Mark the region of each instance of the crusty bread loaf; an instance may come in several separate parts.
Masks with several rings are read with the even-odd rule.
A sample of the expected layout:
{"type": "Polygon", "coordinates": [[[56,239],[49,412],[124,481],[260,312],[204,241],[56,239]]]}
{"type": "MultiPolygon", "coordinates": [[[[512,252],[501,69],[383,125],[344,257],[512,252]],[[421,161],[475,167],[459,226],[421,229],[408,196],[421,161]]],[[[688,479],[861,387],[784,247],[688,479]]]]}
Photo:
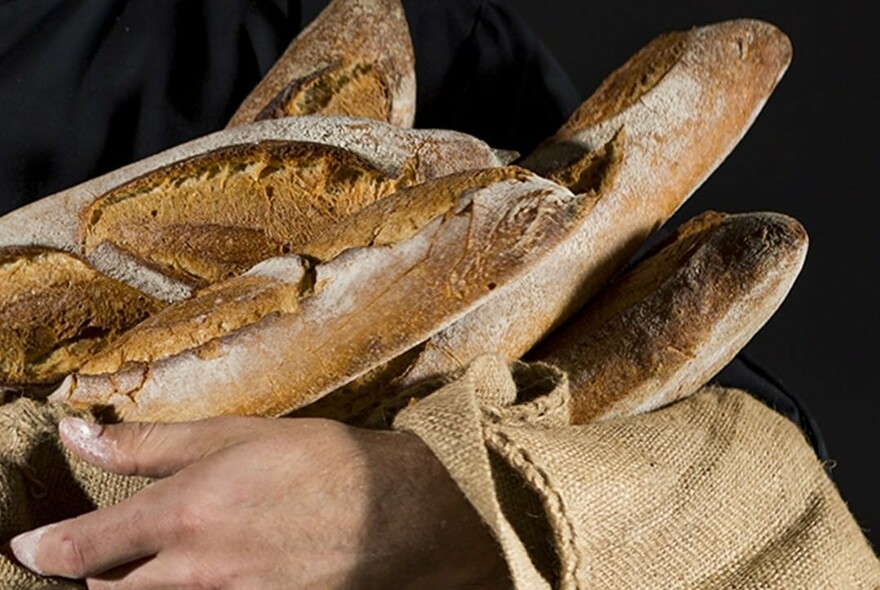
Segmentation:
{"type": "Polygon", "coordinates": [[[0,388],[24,389],[36,385],[56,383],[79,366],[108,341],[161,308],[162,303],[126,285],[97,273],[82,260],[67,253],[41,248],[0,248],[0,388]]]}
{"type": "Polygon", "coordinates": [[[172,306],[135,328],[65,381],[51,399],[76,405],[109,406],[124,420],[185,420],[226,413],[276,415],[304,405],[412,348],[466,313],[496,290],[534,266],[582,223],[594,202],[523,170],[508,168],[437,180],[392,195],[353,216],[349,222],[338,226],[336,238],[310,245],[312,257],[333,257],[315,265],[297,256],[267,260],[241,276],[219,283],[189,300],[172,306]],[[337,254],[342,238],[351,248],[337,254]]]}
{"type": "Polygon", "coordinates": [[[545,146],[524,161],[525,165],[557,179],[565,166],[576,166],[574,190],[591,190],[599,199],[586,224],[551,257],[456,324],[431,339],[399,383],[404,386],[434,375],[450,373],[484,352],[499,352],[515,360],[586,302],[634,254],[642,242],[674,212],[730,152],[756,116],[790,62],[791,50],[787,37],[773,26],[759,21],[737,20],[701,28],[653,43],[613,74],[545,146]],[[558,146],[576,147],[574,157],[560,162],[558,146]],[[545,158],[548,150],[555,158],[545,158]]]}
{"type": "Polygon", "coordinates": [[[734,147],[760,110],[790,62],[791,50],[787,37],[768,23],[741,19],[665,36],[647,46],[610,76],[559,131],[522,164],[578,192],[591,195],[597,202],[588,219],[556,252],[515,283],[509,283],[473,312],[385,367],[380,367],[317,403],[314,408],[305,408],[297,415],[322,415],[360,424],[374,424],[379,399],[391,399],[416,383],[456,372],[482,353],[499,353],[516,360],[586,302],[626,263],[648,236],[667,220],[734,147]]]}
{"type": "Polygon", "coordinates": [[[583,423],[649,411],[695,392],[736,355],[780,306],[792,286],[805,260],[808,239],[800,223],[782,214],[758,213],[731,215],[709,212],[690,220],[658,246],[656,250],[613,283],[562,327],[527,355],[527,359],[551,363],[567,372],[572,396],[572,422],[583,423]]]}
{"type": "Polygon", "coordinates": [[[229,127],[271,118],[320,114],[370,118],[405,127],[412,126],[415,111],[416,87],[413,50],[405,14],[399,0],[333,0],[308,27],[299,34],[256,88],[244,101],[229,123],[229,127]]]}
{"type": "Polygon", "coordinates": [[[465,134],[436,130],[408,130],[366,120],[335,117],[297,117],[243,126],[198,139],[49,197],[0,218],[0,246],[40,245],[84,255],[96,269],[161,299],[172,302],[191,295],[193,287],[242,269],[260,257],[279,253],[322,231],[319,226],[344,216],[398,187],[463,170],[495,167],[502,163],[494,151],[482,142],[465,134]],[[230,184],[245,190],[246,194],[229,192],[230,184]],[[301,216],[282,221],[279,215],[289,213],[301,216]],[[324,191],[335,192],[334,203],[328,200],[324,191]],[[217,254],[214,261],[206,261],[204,254],[217,254]],[[242,202],[247,195],[253,198],[249,203],[242,202]]]}
{"type": "MultiPolygon", "coordinates": [[[[529,167],[576,190],[578,195],[514,167],[437,180],[395,193],[393,189],[456,170],[498,166],[498,155],[473,139],[401,130],[360,120],[296,117],[233,129],[190,147],[56,197],[54,210],[33,208],[5,223],[21,235],[25,221],[74,213],[78,221],[36,231],[135,282],[147,268],[168,283],[152,289],[176,299],[277,252],[299,254],[268,259],[244,274],[221,282],[153,317],[93,358],[52,396],[75,404],[110,406],[121,419],[183,420],[225,413],[278,415],[337,391],[327,399],[334,403],[339,393],[393,394],[427,378],[452,373],[486,351],[517,358],[591,297],[723,159],[753,120],[791,58],[787,38],[767,23],[737,20],[657,40],[614,74],[551,140],[524,161],[529,167]],[[353,207],[324,225],[290,228],[271,218],[272,205],[254,214],[253,209],[224,199],[222,184],[254,185],[260,198],[309,177],[313,186],[335,185],[333,170],[341,170],[339,184],[354,183],[353,207]],[[188,250],[162,237],[152,220],[178,235],[205,236],[188,250]],[[293,139],[355,148],[353,155],[334,149],[265,143],[293,139]],[[203,245],[228,244],[216,261],[203,258],[203,245]],[[238,216],[232,223],[213,217],[229,211],[238,216]],[[279,173],[279,184],[258,182],[279,173]]],[[[283,202],[292,211],[300,198],[321,200],[307,188],[283,202]]]]}
{"type": "Polygon", "coordinates": [[[257,267],[238,280],[220,282],[199,291],[196,296],[171,307],[125,334],[109,349],[93,357],[82,369],[84,375],[117,373],[130,363],[148,364],[199,347],[249,325],[255,324],[270,314],[289,314],[297,312],[299,298],[311,295],[316,285],[310,284],[311,263],[329,262],[347,250],[354,248],[391,246],[412,237],[431,220],[449,213],[465,193],[507,181],[527,182],[534,176],[521,168],[509,167],[454,174],[403,190],[334,225],[295,252],[299,258],[281,259],[257,267]]]}

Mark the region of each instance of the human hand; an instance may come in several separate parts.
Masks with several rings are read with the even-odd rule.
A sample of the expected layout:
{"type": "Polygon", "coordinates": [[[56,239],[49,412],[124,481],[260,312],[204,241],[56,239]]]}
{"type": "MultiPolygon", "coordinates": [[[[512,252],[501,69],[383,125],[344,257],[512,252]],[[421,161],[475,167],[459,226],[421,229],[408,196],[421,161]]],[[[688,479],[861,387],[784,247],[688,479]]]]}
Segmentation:
{"type": "Polygon", "coordinates": [[[16,557],[26,566],[42,574],[86,579],[89,589],[194,588],[500,588],[509,587],[507,568],[492,536],[431,451],[411,433],[355,429],[334,421],[315,419],[268,419],[228,417],[181,424],[132,423],[102,427],[66,418],[58,428],[65,445],[78,456],[111,472],[162,478],[133,497],[117,505],[20,535],[11,542],[16,557]]]}

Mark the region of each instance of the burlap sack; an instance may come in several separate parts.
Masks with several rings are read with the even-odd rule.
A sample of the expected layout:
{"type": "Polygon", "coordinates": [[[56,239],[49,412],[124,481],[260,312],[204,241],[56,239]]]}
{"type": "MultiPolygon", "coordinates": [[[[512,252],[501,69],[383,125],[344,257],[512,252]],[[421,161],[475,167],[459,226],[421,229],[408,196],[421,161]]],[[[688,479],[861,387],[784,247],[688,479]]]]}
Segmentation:
{"type": "Polygon", "coordinates": [[[0,558],[0,587],[4,590],[68,589],[86,587],[69,581],[44,579],[31,573],[17,564],[9,551],[8,542],[14,536],[42,525],[73,517],[98,508],[115,504],[147,485],[148,479],[118,476],[106,473],[71,456],[61,445],[57,435],[57,424],[67,413],[62,409],[23,399],[0,407],[0,540],[5,545],[0,558]]]}
{"type": "Polygon", "coordinates": [[[566,413],[568,392],[566,378],[549,367],[516,365],[512,373],[500,359],[490,357],[476,360],[461,378],[399,413],[393,426],[412,431],[426,441],[497,536],[505,554],[516,589],[695,589],[880,588],[880,564],[804,437],[792,423],[743,392],[710,387],[691,398],[650,414],[580,426],[569,426],[566,413]],[[543,382],[544,395],[535,388],[543,382]]]}
{"type": "MultiPolygon", "coordinates": [[[[501,360],[490,357],[477,360],[462,376],[399,413],[394,427],[415,432],[427,442],[495,533],[505,553],[517,589],[574,588],[705,588],[880,588],[880,565],[806,441],[792,424],[743,393],[716,388],[652,414],[583,426],[569,426],[567,381],[562,373],[544,365],[516,365],[512,372],[501,360]]],[[[17,533],[120,501],[149,483],[143,479],[110,475],[72,458],[59,445],[55,428],[64,411],[21,399],[0,409],[0,534],[4,543],[17,533]]],[[[0,558],[0,589],[83,588],[74,582],[41,579],[16,565],[7,548],[0,558]]]]}

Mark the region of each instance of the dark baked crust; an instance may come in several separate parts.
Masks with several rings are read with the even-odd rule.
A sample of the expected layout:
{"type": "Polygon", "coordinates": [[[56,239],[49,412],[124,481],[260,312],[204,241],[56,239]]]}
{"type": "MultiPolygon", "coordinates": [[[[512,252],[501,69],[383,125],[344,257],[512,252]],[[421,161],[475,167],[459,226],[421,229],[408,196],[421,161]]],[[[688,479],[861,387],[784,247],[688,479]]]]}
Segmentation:
{"type": "Polygon", "coordinates": [[[216,283],[200,291],[193,297],[170,306],[127,332],[107,349],[85,363],[81,372],[85,375],[109,374],[129,368],[130,364],[148,365],[187,351],[197,351],[201,354],[215,346],[218,340],[262,321],[267,317],[289,315],[299,311],[299,298],[314,295],[314,264],[330,261],[346,251],[355,248],[391,246],[410,238],[435,218],[450,214],[465,193],[507,180],[526,182],[534,176],[521,168],[508,167],[460,173],[437,179],[397,192],[328,227],[319,235],[291,253],[305,256],[304,260],[287,262],[291,270],[285,278],[248,274],[216,283]],[[292,272],[301,266],[300,272],[292,272]]]}
{"type": "Polygon", "coordinates": [[[683,225],[657,250],[604,290],[602,294],[534,350],[526,358],[551,363],[568,372],[572,399],[572,421],[579,423],[647,411],[693,393],[733,357],[779,307],[801,269],[807,248],[807,236],[799,222],[779,214],[759,213],[728,215],[711,212],[700,215],[683,225]]]}
{"type": "Polygon", "coordinates": [[[397,189],[416,180],[410,172],[393,179],[350,151],[317,143],[265,141],[257,143],[227,146],[165,166],[125,183],[95,200],[83,214],[83,248],[87,255],[106,241],[166,274],[199,287],[240,273],[262,260],[300,250],[330,226],[397,189]]]}
{"type": "Polygon", "coordinates": [[[413,49],[403,8],[399,0],[333,0],[291,44],[262,81],[244,101],[229,123],[228,128],[268,118],[314,114],[339,115],[374,119],[405,127],[411,126],[414,118],[416,86],[413,49]]]}
{"type": "Polygon", "coordinates": [[[68,253],[42,248],[0,248],[0,386],[18,388],[61,381],[64,376],[77,369],[94,353],[127,329],[162,308],[162,303],[124,284],[109,278],[93,270],[82,260],[68,253]]]}
{"type": "MultiPolygon", "coordinates": [[[[161,184],[163,169],[174,170],[176,163],[188,160],[211,159],[206,154],[228,148],[233,154],[236,146],[251,146],[265,142],[332,145],[353,157],[342,157],[342,162],[358,158],[394,184],[389,191],[405,185],[465,170],[495,167],[501,164],[494,150],[476,138],[452,131],[403,129],[375,121],[337,117],[303,116],[262,122],[223,131],[186,143],[40,200],[0,218],[0,247],[35,244],[83,255],[96,270],[165,301],[178,301],[191,295],[195,287],[206,283],[206,279],[191,275],[185,266],[196,261],[195,274],[225,275],[231,269],[241,269],[270,253],[284,252],[284,240],[275,239],[254,220],[236,219],[229,223],[205,223],[204,211],[197,211],[193,218],[200,221],[186,228],[149,235],[140,227],[131,228],[147,244],[158,241],[160,249],[193,253],[197,256],[180,255],[182,265],[176,265],[174,260],[164,261],[171,266],[181,266],[176,276],[164,274],[135,251],[119,247],[112,241],[120,236],[108,235],[110,240],[94,240],[89,251],[84,253],[84,227],[88,227],[95,200],[138,178],[152,178],[161,184]],[[211,266],[201,269],[201,251],[207,248],[215,251],[211,266]],[[184,232],[188,241],[168,242],[184,232]]],[[[320,212],[331,207],[312,195],[304,214],[320,212]]],[[[150,208],[144,206],[137,218],[151,221],[150,208]]],[[[309,179],[316,193],[321,191],[322,177],[309,179]]],[[[333,170],[333,158],[324,158],[328,171],[333,170]]],[[[172,216],[169,224],[189,222],[172,216]]],[[[284,235],[297,231],[295,226],[283,230],[284,235]]],[[[241,212],[242,206],[230,210],[241,212]]]]}
{"type": "Polygon", "coordinates": [[[626,82],[603,85],[598,98],[588,100],[580,111],[548,143],[523,161],[521,165],[558,180],[573,179],[568,188],[580,192],[584,179],[598,199],[587,223],[542,266],[430,341],[404,379],[404,385],[458,370],[483,353],[500,353],[510,360],[517,359],[591,298],[634,255],[644,241],[672,215],[727,156],[751,124],[787,67],[792,52],[787,37],[770,24],[752,20],[737,20],[695,29],[684,34],[683,41],[674,36],[653,44],[611,77],[626,82]],[[591,172],[604,170],[590,161],[592,153],[610,152],[612,165],[594,180],[591,172]],[[644,85],[640,85],[644,71],[650,72],[644,85]],[[615,88],[621,96],[610,95],[615,88]]]}
{"type": "MultiPolygon", "coordinates": [[[[294,280],[302,296],[290,312],[262,313],[255,323],[234,326],[191,349],[144,356],[107,351],[108,364],[89,368],[67,381],[51,399],[75,404],[113,406],[118,417],[127,420],[185,420],[227,413],[267,415],[283,414],[302,406],[391,361],[445,327],[544,258],[584,219],[594,202],[520,169],[506,168],[432,181],[443,190],[418,187],[396,195],[402,206],[385,208],[384,201],[360,213],[372,216],[370,223],[352,225],[343,233],[355,246],[308,270],[308,281],[294,280]],[[418,204],[431,214],[420,215],[413,210],[419,191],[435,205],[418,204]]],[[[246,274],[211,288],[214,296],[252,276],[271,276],[269,265],[279,268],[303,263],[296,257],[289,260],[268,260],[246,274]]],[[[209,313],[202,321],[223,322],[209,313]]],[[[192,322],[193,313],[186,313],[185,322],[192,322]]]]}
{"type": "Polygon", "coordinates": [[[386,77],[379,63],[373,62],[339,60],[301,79],[293,81],[286,87],[254,118],[258,121],[266,119],[317,114],[330,115],[355,116],[389,122],[392,112],[392,98],[386,77]]]}

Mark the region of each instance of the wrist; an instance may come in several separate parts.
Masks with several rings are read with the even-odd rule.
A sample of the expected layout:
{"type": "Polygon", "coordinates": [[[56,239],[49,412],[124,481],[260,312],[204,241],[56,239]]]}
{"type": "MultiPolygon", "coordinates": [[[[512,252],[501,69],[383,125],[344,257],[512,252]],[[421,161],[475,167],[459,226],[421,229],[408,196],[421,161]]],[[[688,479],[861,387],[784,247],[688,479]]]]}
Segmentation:
{"type": "Polygon", "coordinates": [[[379,586],[422,590],[436,588],[469,588],[483,590],[510,588],[508,569],[500,548],[489,529],[446,470],[425,443],[414,434],[402,432],[372,432],[368,435],[380,435],[384,438],[376,463],[368,468],[374,483],[366,534],[365,560],[369,569],[380,570],[372,582],[382,581],[379,586]],[[378,546],[388,553],[385,560],[372,551],[378,546]],[[368,540],[377,538],[377,544],[368,540]]]}
{"type": "Polygon", "coordinates": [[[432,522],[434,568],[425,584],[413,584],[411,588],[472,588],[476,590],[510,589],[508,569],[501,550],[491,531],[441,463],[427,445],[413,433],[401,433],[408,438],[416,457],[411,466],[424,476],[426,501],[435,504],[435,510],[427,513],[435,515],[432,522]]]}

